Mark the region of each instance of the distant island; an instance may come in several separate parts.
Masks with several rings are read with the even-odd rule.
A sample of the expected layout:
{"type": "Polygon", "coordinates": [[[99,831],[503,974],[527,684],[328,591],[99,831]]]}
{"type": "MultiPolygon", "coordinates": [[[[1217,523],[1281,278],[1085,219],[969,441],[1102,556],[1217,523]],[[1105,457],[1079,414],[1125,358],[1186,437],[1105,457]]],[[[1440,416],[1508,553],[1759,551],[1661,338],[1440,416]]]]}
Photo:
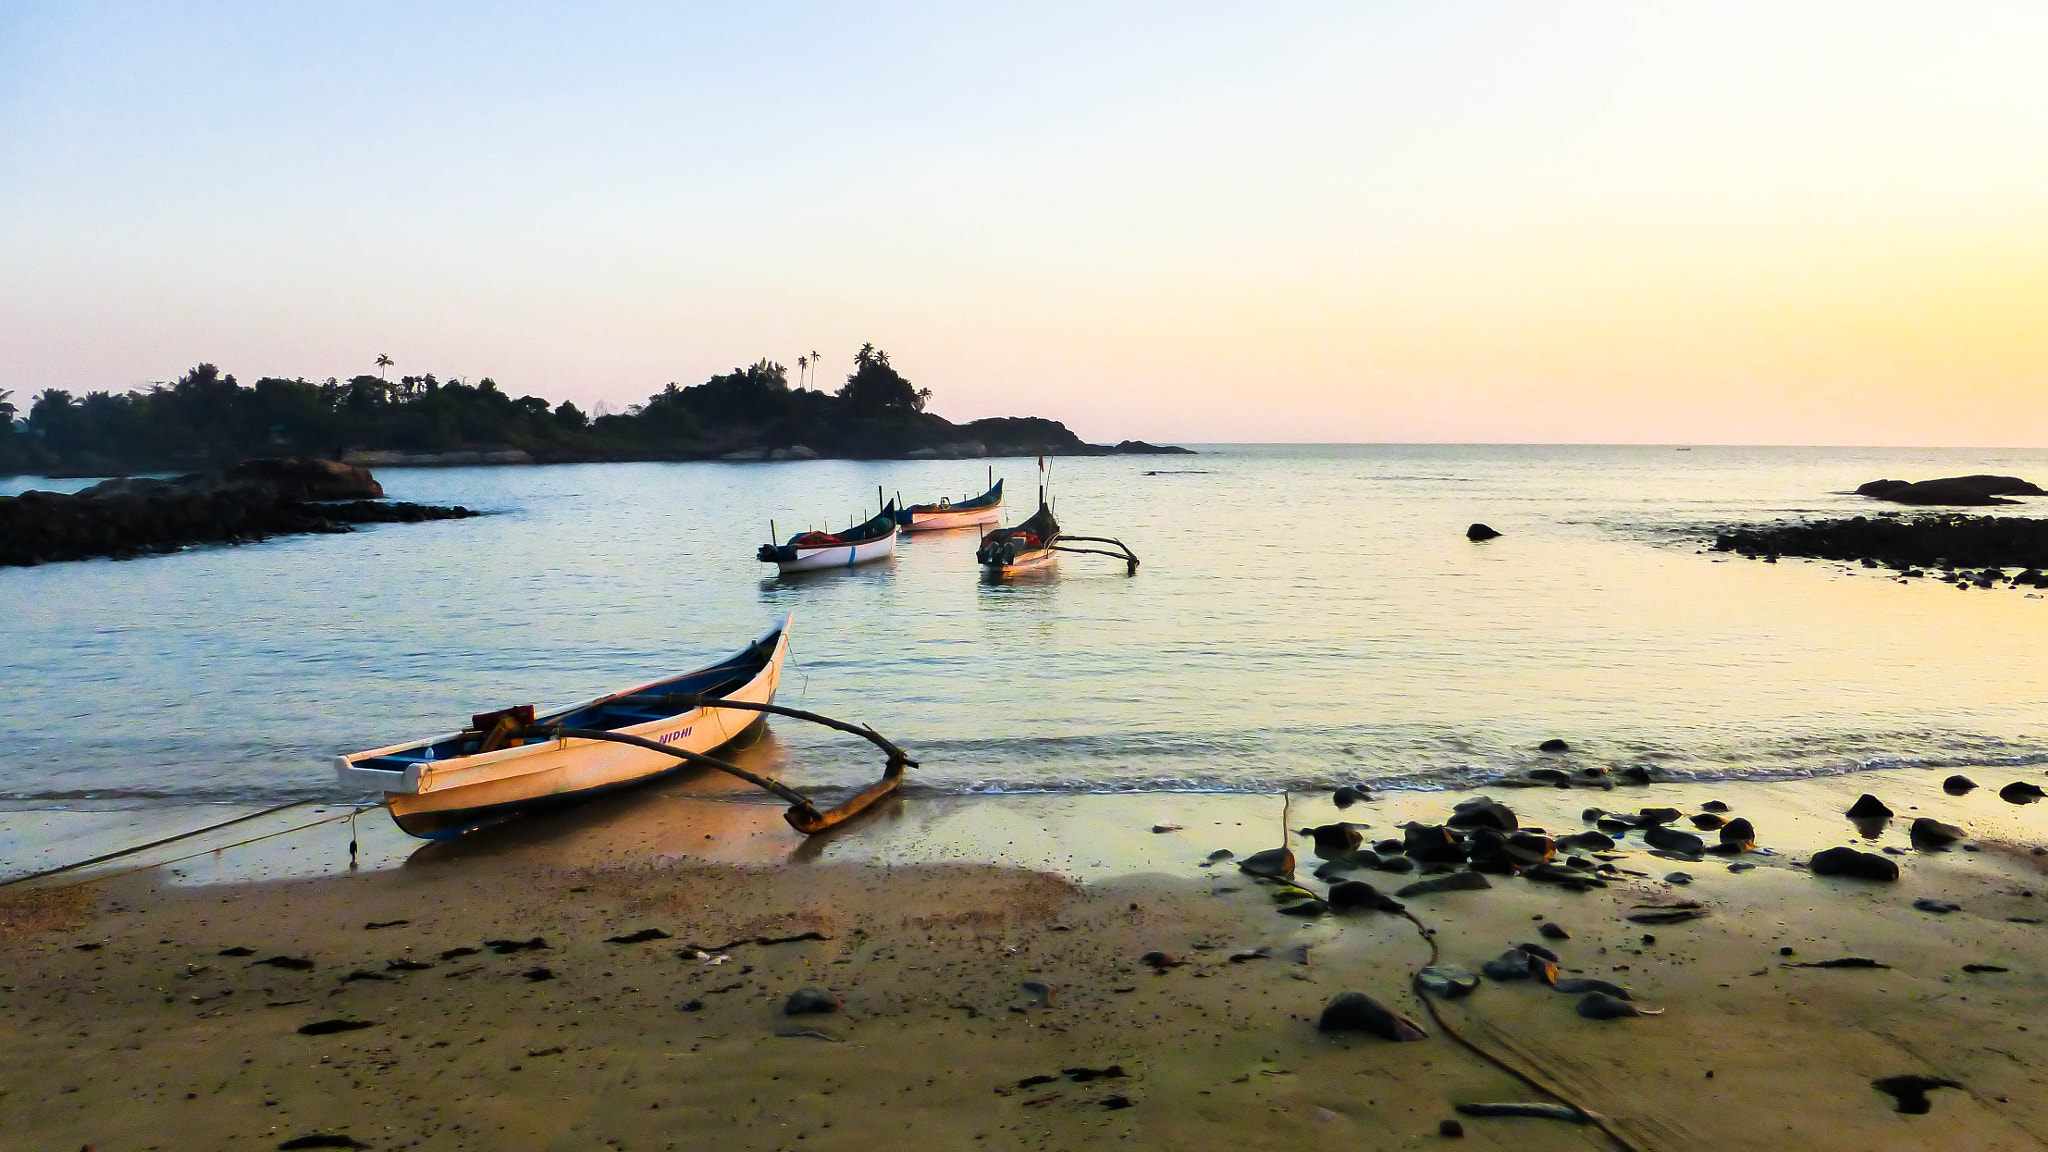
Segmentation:
{"type": "Polygon", "coordinates": [[[887,353],[864,344],[845,383],[834,392],[790,387],[785,367],[765,359],[685,389],[674,383],[623,413],[590,416],[573,404],[530,395],[513,398],[488,377],[473,384],[423,374],[389,381],[379,374],[315,381],[266,377],[247,387],[209,363],[196,366],[174,383],[126,393],[44,390],[23,413],[0,391],[0,473],[92,476],[221,468],[252,458],[286,456],[328,459],[366,466],[554,463],[651,460],[958,459],[993,456],[1185,453],[1188,449],[1127,440],[1115,445],[1087,444],[1059,421],[1038,417],[987,418],[958,425],[926,410],[931,390],[916,388],[891,366],[887,353]]]}

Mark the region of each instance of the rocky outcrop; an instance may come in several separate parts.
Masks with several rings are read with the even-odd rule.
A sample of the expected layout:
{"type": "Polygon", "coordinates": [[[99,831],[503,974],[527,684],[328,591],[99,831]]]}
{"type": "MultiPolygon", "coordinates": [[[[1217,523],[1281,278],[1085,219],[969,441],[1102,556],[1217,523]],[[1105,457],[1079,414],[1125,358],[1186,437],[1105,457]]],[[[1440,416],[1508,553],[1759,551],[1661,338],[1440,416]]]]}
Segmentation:
{"type": "Polygon", "coordinates": [[[2048,495],[2048,491],[2017,477],[1979,474],[1914,482],[1891,479],[1881,479],[1864,484],[1855,489],[1856,494],[1903,504],[1927,506],[1933,505],[1974,506],[2018,503],[2001,497],[2048,495]]]}
{"type": "Polygon", "coordinates": [[[493,465],[522,465],[536,463],[535,458],[524,450],[505,445],[492,447],[420,453],[410,453],[382,450],[352,450],[341,455],[344,463],[362,466],[395,467],[447,467],[493,465]]]}
{"type": "Polygon", "coordinates": [[[249,543],[284,534],[349,532],[358,523],[407,522],[475,516],[470,509],[383,502],[381,485],[364,469],[332,461],[253,460],[219,472],[199,473],[173,479],[113,479],[72,495],[33,491],[0,500],[0,566],[28,566],[46,562],[163,553],[202,543],[249,543]]]}
{"type": "Polygon", "coordinates": [[[1764,558],[1791,556],[1842,561],[1860,561],[1869,567],[1887,567],[1906,575],[1925,575],[1924,569],[1980,569],[1970,580],[1987,588],[2001,580],[2038,587],[2048,583],[2040,569],[2048,566],[2048,520],[2005,516],[1972,516],[1950,513],[1907,518],[1887,515],[1815,522],[1740,526],[1717,533],[1714,550],[1764,558]],[[1998,569],[2023,568],[2019,575],[2007,577],[1998,569]]]}

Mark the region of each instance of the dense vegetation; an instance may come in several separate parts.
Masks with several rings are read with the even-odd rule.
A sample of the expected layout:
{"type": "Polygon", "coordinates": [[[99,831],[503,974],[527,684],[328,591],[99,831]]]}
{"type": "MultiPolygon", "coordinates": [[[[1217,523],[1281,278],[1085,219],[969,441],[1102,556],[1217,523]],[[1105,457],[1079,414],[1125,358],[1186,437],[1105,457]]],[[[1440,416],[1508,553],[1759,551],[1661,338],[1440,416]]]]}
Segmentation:
{"type": "Polygon", "coordinates": [[[888,354],[865,344],[843,386],[833,393],[790,387],[784,367],[765,359],[685,389],[673,383],[625,413],[592,417],[567,401],[557,404],[535,395],[512,397],[488,377],[472,384],[427,374],[390,381],[376,374],[322,382],[266,377],[247,387],[209,363],[196,366],[174,383],[126,393],[43,390],[22,413],[6,392],[0,392],[0,472],[90,475],[216,467],[261,455],[336,458],[349,450],[424,453],[515,448],[540,461],[687,459],[802,445],[821,455],[886,457],[930,448],[966,455],[1090,450],[1056,421],[1028,418],[984,420],[960,427],[924,410],[931,391],[916,388],[890,365],[888,354]]]}

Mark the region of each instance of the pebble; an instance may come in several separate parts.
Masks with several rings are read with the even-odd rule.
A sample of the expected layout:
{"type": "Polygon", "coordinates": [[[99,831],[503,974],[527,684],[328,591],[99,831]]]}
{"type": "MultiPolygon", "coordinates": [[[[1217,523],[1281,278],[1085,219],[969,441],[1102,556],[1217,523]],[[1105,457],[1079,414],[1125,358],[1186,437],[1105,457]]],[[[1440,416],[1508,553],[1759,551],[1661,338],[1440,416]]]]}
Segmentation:
{"type": "Polygon", "coordinates": [[[1403,905],[1380,891],[1370,884],[1355,880],[1336,884],[1330,890],[1327,897],[1329,907],[1339,912],[1358,910],[1372,910],[1398,913],[1404,910],[1403,905]]]}
{"type": "Polygon", "coordinates": [[[1417,1021],[1365,994],[1357,992],[1344,992],[1335,997],[1325,1008],[1318,1019],[1317,1030],[1326,1033],[1360,1031],[1392,1041],[1403,1042],[1425,1040],[1428,1034],[1417,1021]]]}
{"type": "Polygon", "coordinates": [[[814,986],[804,986],[789,996],[782,1008],[785,1015],[825,1014],[840,1012],[843,1007],[841,1000],[830,992],[814,986]]]}
{"type": "Polygon", "coordinates": [[[1809,868],[1815,875],[1840,875],[1879,881],[1896,881],[1900,875],[1897,863],[1879,854],[1858,851],[1848,847],[1835,847],[1815,854],[1809,862],[1809,868]]]}
{"type": "Polygon", "coordinates": [[[1950,795],[1962,795],[1974,790],[1978,785],[1965,775],[1952,775],[1943,781],[1943,790],[1950,795]]]}
{"type": "Polygon", "coordinates": [[[1554,922],[1546,922],[1538,928],[1539,934],[1547,938],[1557,940],[1566,940],[1571,939],[1571,933],[1564,927],[1554,922]]]}
{"type": "Polygon", "coordinates": [[[2001,799],[2014,804],[2031,804],[2042,799],[2047,794],[2037,785],[2023,781],[2009,784],[2002,788],[1999,793],[2001,799]]]}
{"type": "Polygon", "coordinates": [[[1439,1135],[1449,1138],[1459,1138],[1465,1135],[1462,1123],[1455,1119],[1443,1119],[1439,1125],[1439,1135]]]}
{"type": "Polygon", "coordinates": [[[1643,833],[1643,840],[1651,846],[1676,854],[1697,857],[1704,855],[1706,846],[1701,837],[1664,826],[1660,824],[1646,829],[1643,833]]]}
{"type": "Polygon", "coordinates": [[[1962,828],[1925,817],[1914,819],[1909,828],[1909,837],[1915,847],[1924,850],[1940,850],[1966,837],[1967,833],[1962,828]]]}
{"type": "Polygon", "coordinates": [[[1725,818],[1711,813],[1699,813],[1688,818],[1695,828],[1704,831],[1717,829],[1727,823],[1725,818]]]}
{"type": "Polygon", "coordinates": [[[1719,830],[1720,842],[1725,846],[1736,846],[1744,851],[1754,847],[1755,839],[1755,831],[1750,821],[1739,817],[1724,824],[1719,830]]]}
{"type": "Polygon", "coordinates": [[[1703,811],[1711,813],[1724,813],[1730,810],[1730,806],[1724,802],[1717,800],[1710,800],[1700,805],[1703,811]]]}
{"type": "Polygon", "coordinates": [[[1186,962],[1171,954],[1161,951],[1153,951],[1140,956],[1139,962],[1151,967],[1157,971],[1162,971],[1168,968],[1183,966],[1186,962]]]}
{"type": "Polygon", "coordinates": [[[1234,853],[1228,849],[1218,849],[1209,854],[1207,858],[1210,861],[1220,861],[1234,858],[1234,853]]]}
{"type": "Polygon", "coordinates": [[[1482,966],[1482,972],[1489,978],[1500,981],[1527,979],[1531,974],[1533,956],[1519,949],[1510,949],[1497,958],[1485,962],[1482,966]]]}
{"type": "Polygon", "coordinates": [[[1151,826],[1151,831],[1156,834],[1168,833],[1183,830],[1181,825],[1170,823],[1162,823],[1151,826]]]}
{"type": "Polygon", "coordinates": [[[1517,945],[1516,949],[1530,955],[1544,960],[1554,964],[1562,962],[1559,955],[1549,948],[1538,944],[1525,942],[1517,945]]]}
{"type": "Polygon", "coordinates": [[[1597,1020],[1609,1020],[1627,1017],[1651,1016],[1661,1014],[1662,1010],[1646,1008],[1603,992],[1595,991],[1586,994],[1576,1006],[1576,1011],[1580,1016],[1597,1020]]]}
{"type": "Polygon", "coordinates": [[[1894,815],[1892,810],[1872,794],[1865,793],[1844,813],[1852,819],[1870,819],[1889,818],[1894,815]]]}
{"type": "Polygon", "coordinates": [[[1692,883],[1694,878],[1688,873],[1681,871],[1675,871],[1665,875],[1663,879],[1667,883],[1681,885],[1687,885],[1692,883]]]}
{"type": "Polygon", "coordinates": [[[1415,981],[1431,994],[1443,999],[1458,998],[1471,994],[1479,985],[1479,977],[1467,969],[1457,965],[1441,964],[1424,967],[1418,971],[1415,981]]]}
{"type": "Polygon", "coordinates": [[[1334,792],[1332,798],[1336,808],[1345,809],[1356,803],[1370,801],[1370,795],[1362,789],[1350,786],[1338,787],[1334,792]]]}
{"type": "Polygon", "coordinates": [[[1630,1001],[1634,999],[1633,994],[1627,989],[1603,980],[1586,978],[1570,978],[1553,981],[1552,986],[1557,992],[1569,994],[1601,993],[1619,1000],[1630,1001]]]}
{"type": "Polygon", "coordinates": [[[1538,746],[1538,750],[1543,752],[1562,753],[1571,751],[1571,747],[1565,740],[1558,738],[1551,738],[1544,741],[1538,746]]]}
{"type": "Polygon", "coordinates": [[[1926,898],[1914,900],[1912,907],[1918,910],[1938,914],[1945,914],[1959,911],[1962,907],[1956,903],[1926,898]]]}

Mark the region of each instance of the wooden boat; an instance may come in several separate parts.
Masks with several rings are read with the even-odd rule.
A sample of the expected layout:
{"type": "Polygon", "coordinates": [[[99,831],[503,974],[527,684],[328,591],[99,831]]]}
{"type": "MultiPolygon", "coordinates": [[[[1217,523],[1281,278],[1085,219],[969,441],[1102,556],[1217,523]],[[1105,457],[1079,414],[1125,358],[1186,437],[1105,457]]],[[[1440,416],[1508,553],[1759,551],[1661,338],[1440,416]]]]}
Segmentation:
{"type": "Polygon", "coordinates": [[[668,775],[743,737],[762,722],[771,707],[788,647],[789,618],[734,656],[698,670],[605,696],[536,719],[530,706],[476,716],[471,730],[337,757],[334,765],[342,783],[384,791],[395,822],[408,834],[433,840],[463,834],[529,812],[579,801],[668,775]],[[589,735],[550,737],[534,734],[541,729],[578,730],[589,735]],[[678,706],[670,697],[705,697],[706,706],[678,706]]]}
{"type": "Polygon", "coordinates": [[[780,574],[849,567],[884,559],[893,554],[896,544],[898,523],[895,502],[890,500],[876,517],[839,533],[805,532],[793,536],[784,544],[763,544],[756,556],[763,563],[776,563],[780,574]]]}
{"type": "Polygon", "coordinates": [[[1002,481],[993,479],[991,472],[991,487],[980,496],[955,502],[943,498],[935,503],[913,505],[897,511],[897,521],[906,532],[920,532],[1000,523],[1003,500],[1002,481]]]}
{"type": "Polygon", "coordinates": [[[1058,522],[1042,495],[1038,510],[1016,527],[998,529],[983,536],[976,558],[985,576],[999,578],[1052,565],[1057,561],[1057,546],[1061,536],[1058,522]]]}

